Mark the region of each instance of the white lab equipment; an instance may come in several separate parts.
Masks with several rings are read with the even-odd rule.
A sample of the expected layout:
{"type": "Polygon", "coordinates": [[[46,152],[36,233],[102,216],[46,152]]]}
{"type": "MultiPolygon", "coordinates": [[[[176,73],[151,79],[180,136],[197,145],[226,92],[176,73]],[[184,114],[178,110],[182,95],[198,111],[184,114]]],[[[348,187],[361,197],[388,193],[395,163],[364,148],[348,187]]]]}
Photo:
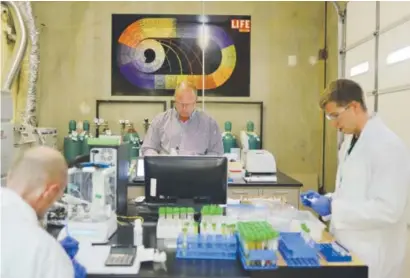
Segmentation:
{"type": "Polygon", "coordinates": [[[69,183],[66,196],[63,197],[63,201],[67,202],[67,218],[66,222],[67,228],[61,230],[58,238],[61,240],[68,234],[80,242],[103,243],[107,242],[117,229],[116,201],[117,197],[115,168],[106,166],[101,168],[90,163],[81,168],[70,168],[68,173],[69,177],[69,183]]]}
{"type": "Polygon", "coordinates": [[[141,219],[136,219],[134,222],[134,245],[137,246],[142,246],[143,244],[143,230],[142,223],[141,219]]]}
{"type": "Polygon", "coordinates": [[[250,176],[244,179],[248,182],[276,182],[277,180],[276,172],[277,172],[276,162],[274,157],[271,153],[266,150],[249,150],[246,154],[245,169],[250,176]]]}

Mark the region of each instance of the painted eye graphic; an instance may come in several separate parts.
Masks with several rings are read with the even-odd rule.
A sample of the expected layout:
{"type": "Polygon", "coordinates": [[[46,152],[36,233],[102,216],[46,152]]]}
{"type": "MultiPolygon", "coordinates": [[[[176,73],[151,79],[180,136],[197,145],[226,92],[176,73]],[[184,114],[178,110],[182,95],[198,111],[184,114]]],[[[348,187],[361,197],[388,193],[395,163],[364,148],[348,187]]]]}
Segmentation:
{"type": "MultiPolygon", "coordinates": [[[[237,48],[231,34],[225,30],[221,24],[202,24],[197,21],[183,21],[168,17],[148,17],[135,20],[123,28],[116,39],[115,54],[115,64],[120,76],[134,86],[135,90],[155,91],[164,90],[172,93],[177,85],[182,81],[186,80],[195,84],[198,90],[216,90],[230,80],[238,65],[237,48]],[[202,57],[203,51],[206,56],[202,57]]],[[[249,86],[249,82],[244,87],[249,86]]]]}

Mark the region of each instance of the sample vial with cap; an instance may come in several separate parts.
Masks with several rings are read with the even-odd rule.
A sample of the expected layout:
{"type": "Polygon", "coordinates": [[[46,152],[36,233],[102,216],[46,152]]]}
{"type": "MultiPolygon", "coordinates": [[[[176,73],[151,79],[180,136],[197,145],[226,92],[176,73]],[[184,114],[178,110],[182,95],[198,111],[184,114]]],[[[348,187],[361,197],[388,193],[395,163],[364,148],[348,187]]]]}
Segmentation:
{"type": "Polygon", "coordinates": [[[143,230],[142,223],[141,219],[136,219],[134,222],[134,245],[137,246],[142,246],[143,244],[143,230]]]}

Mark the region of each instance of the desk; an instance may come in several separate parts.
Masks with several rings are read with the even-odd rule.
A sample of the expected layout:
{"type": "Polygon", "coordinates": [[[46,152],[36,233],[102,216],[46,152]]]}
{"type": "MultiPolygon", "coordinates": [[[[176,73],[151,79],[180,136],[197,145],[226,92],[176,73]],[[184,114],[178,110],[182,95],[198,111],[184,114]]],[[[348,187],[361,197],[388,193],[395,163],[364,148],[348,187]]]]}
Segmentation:
{"type": "MultiPolygon", "coordinates": [[[[175,254],[175,250],[164,250],[161,240],[156,240],[156,222],[150,222],[147,217],[143,227],[143,243],[146,248],[155,248],[166,251],[167,255],[166,270],[159,264],[147,263],[142,264],[138,276],[126,275],[88,275],[87,278],[103,278],[107,277],[120,278],[143,277],[149,278],[160,277],[174,278],[179,277],[206,278],[211,277],[240,278],[244,277],[261,278],[306,278],[310,277],[319,278],[368,278],[368,268],[355,257],[353,262],[345,263],[328,263],[324,260],[320,260],[323,267],[317,268],[288,268],[282,257],[278,255],[278,269],[267,271],[258,271],[248,272],[244,270],[239,260],[235,261],[215,260],[190,260],[176,259],[175,254]]],[[[118,230],[111,239],[111,244],[133,244],[133,227],[129,225],[125,226],[119,226],[118,230]]],[[[144,213],[140,213],[135,205],[128,205],[128,216],[140,215],[144,217],[144,213]]],[[[51,227],[47,230],[56,237],[60,229],[51,227]]],[[[331,239],[330,235],[326,234],[323,241],[327,241],[331,239]]]]}
{"type": "MultiPolygon", "coordinates": [[[[87,275],[88,278],[108,278],[106,277],[119,278],[143,277],[147,278],[160,277],[174,278],[179,277],[193,277],[197,278],[220,277],[240,278],[244,277],[261,278],[305,278],[309,277],[322,278],[347,278],[368,278],[368,269],[356,259],[350,263],[328,264],[322,260],[323,267],[317,268],[288,268],[280,255],[278,258],[278,269],[266,271],[258,271],[248,272],[243,269],[239,260],[234,261],[222,260],[190,260],[176,259],[174,250],[165,250],[167,254],[167,261],[164,268],[161,264],[145,263],[142,264],[138,276],[132,275],[87,275]]],[[[143,238],[144,246],[162,249],[161,242],[156,240],[156,223],[144,223],[144,234],[143,238]]],[[[111,244],[128,244],[133,243],[133,230],[131,226],[121,226],[111,240],[111,244]]],[[[49,232],[56,236],[58,229],[49,229],[49,232]]]]}
{"type": "MultiPolygon", "coordinates": [[[[277,172],[277,182],[269,183],[248,183],[242,179],[231,182],[228,185],[228,197],[234,199],[252,198],[253,197],[268,198],[273,196],[286,198],[287,202],[295,207],[299,208],[299,199],[300,189],[303,185],[302,183],[281,172],[277,172]]],[[[144,180],[140,180],[135,182],[129,182],[128,187],[128,199],[133,199],[139,196],[145,196],[144,180]]]]}

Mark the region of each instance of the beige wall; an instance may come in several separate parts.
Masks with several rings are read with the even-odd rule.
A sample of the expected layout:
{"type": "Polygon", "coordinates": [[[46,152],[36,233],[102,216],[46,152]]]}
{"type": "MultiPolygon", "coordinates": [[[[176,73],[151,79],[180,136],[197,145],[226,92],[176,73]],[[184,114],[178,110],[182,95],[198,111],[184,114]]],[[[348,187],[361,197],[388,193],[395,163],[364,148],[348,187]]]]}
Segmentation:
{"type": "MultiPolygon", "coordinates": [[[[29,65],[27,52],[28,54],[30,50],[30,46],[29,45],[26,50],[26,54],[22,62],[21,70],[16,76],[12,85],[11,92],[13,99],[13,123],[21,123],[23,119],[23,115],[25,111],[26,105],[27,94],[28,84],[28,75],[29,65]]],[[[1,83],[2,87],[6,75],[5,72],[8,72],[12,64],[12,60],[13,52],[15,49],[15,41],[6,39],[6,32],[8,32],[8,26],[12,23],[10,20],[11,14],[5,8],[6,16],[2,16],[1,21],[1,73],[1,83]]]]}
{"type": "MultiPolygon", "coordinates": [[[[310,56],[317,56],[318,50],[323,47],[324,13],[324,2],[205,2],[205,10],[206,14],[250,14],[252,18],[251,49],[251,98],[235,98],[235,100],[263,101],[265,105],[264,146],[275,154],[278,166],[281,170],[301,180],[311,187],[316,187],[321,168],[322,116],[317,104],[318,95],[323,88],[323,61],[311,66],[309,62],[310,56]],[[288,66],[288,55],[297,55],[297,65],[293,67],[288,66]]],[[[40,126],[58,127],[60,147],[70,119],[93,119],[95,114],[95,99],[137,99],[128,97],[111,97],[111,13],[200,14],[202,10],[202,2],[32,2],[38,25],[42,24],[40,45],[41,53],[40,75],[38,87],[39,95],[38,113],[40,126]],[[85,106],[90,108],[88,115],[85,106]]],[[[119,119],[115,117],[132,118],[138,121],[137,129],[142,130],[140,123],[144,117],[152,117],[158,110],[158,106],[140,108],[123,108],[115,107],[111,114],[108,106],[101,117],[110,117],[111,122],[119,119]]],[[[213,105],[211,110],[215,114],[222,126],[223,107],[213,105]]],[[[234,130],[242,129],[250,116],[241,112],[241,118],[234,130]]],[[[238,106],[235,112],[227,112],[227,119],[244,107],[238,106]]],[[[337,33],[336,22],[330,25],[332,29],[330,33],[337,33]]],[[[335,134],[327,134],[328,141],[335,141],[335,134]]],[[[327,165],[333,165],[336,161],[331,157],[327,161],[327,165]]],[[[336,77],[336,70],[330,70],[330,76],[336,77]]],[[[335,179],[332,172],[329,181],[335,179]]],[[[336,63],[330,66],[336,69],[336,63]]],[[[330,55],[337,55],[337,50],[330,55]]]]}

